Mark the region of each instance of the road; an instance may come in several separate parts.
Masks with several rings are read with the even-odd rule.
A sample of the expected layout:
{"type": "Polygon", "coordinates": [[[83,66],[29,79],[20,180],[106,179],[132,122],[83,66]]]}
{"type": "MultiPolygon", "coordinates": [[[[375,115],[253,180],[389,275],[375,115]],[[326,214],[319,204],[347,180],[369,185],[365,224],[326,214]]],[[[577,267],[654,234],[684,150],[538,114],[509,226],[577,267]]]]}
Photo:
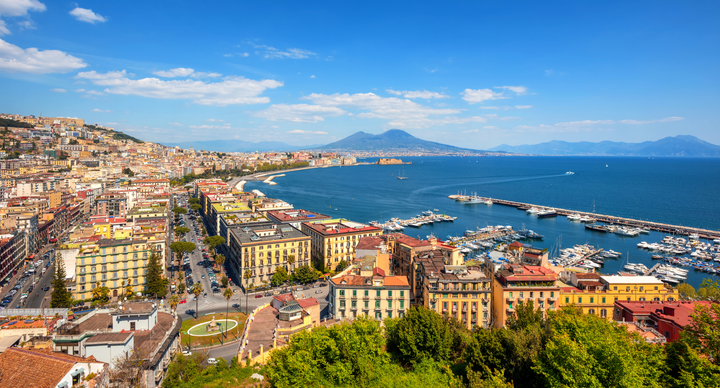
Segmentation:
{"type": "MultiPolygon", "coordinates": [[[[6,308],[15,308],[19,306],[22,308],[33,308],[40,307],[47,294],[48,297],[47,306],[49,306],[49,297],[51,289],[46,292],[41,289],[45,287],[52,287],[52,266],[48,267],[45,274],[40,273],[50,259],[50,257],[46,260],[42,260],[44,254],[55,247],[55,244],[47,244],[36,253],[36,257],[40,257],[42,265],[37,267],[35,274],[28,277],[22,285],[22,288],[16,293],[11,302],[6,308]],[[22,294],[28,290],[32,284],[33,290],[25,300],[21,299],[22,294]]],[[[11,282],[4,289],[2,294],[3,298],[10,290],[21,278],[25,272],[31,268],[29,264],[25,264],[13,278],[11,282]]]]}

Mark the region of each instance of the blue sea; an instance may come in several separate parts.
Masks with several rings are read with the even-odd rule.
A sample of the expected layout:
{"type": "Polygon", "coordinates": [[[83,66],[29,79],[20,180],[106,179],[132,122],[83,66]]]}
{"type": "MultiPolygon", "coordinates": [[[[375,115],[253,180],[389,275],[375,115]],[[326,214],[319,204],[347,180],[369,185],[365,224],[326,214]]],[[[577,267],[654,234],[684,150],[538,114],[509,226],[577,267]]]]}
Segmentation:
{"type": "MultiPolygon", "coordinates": [[[[405,229],[405,233],[414,237],[426,238],[431,233],[440,238],[462,235],[465,230],[492,225],[511,225],[517,230],[526,227],[545,236],[544,240],[531,243],[536,247],[550,249],[561,240],[562,248],[585,243],[623,253],[622,259],[606,261],[601,273],[617,273],[627,260],[652,266],[651,253],[637,248],[639,241],[659,242],[665,235],[655,232],[633,238],[587,231],[581,223],[570,222],[564,217],[541,219],[514,208],[498,205],[467,205],[448,199],[449,195],[461,193],[583,211],[680,225],[720,230],[720,158],[647,158],[591,157],[407,157],[403,161],[412,161],[411,165],[369,165],[326,168],[287,172],[286,176],[275,178],[276,186],[253,181],[246,184],[246,190],[258,189],[270,197],[286,200],[296,207],[362,222],[387,220],[394,217],[410,218],[426,210],[437,209],[446,214],[458,217],[456,221],[405,229]],[[398,180],[397,176],[404,173],[408,180],[398,180]]],[[[716,276],[691,270],[687,282],[696,287],[707,277],[716,276]]],[[[366,159],[358,161],[374,162],[378,159],[366,159]]]]}

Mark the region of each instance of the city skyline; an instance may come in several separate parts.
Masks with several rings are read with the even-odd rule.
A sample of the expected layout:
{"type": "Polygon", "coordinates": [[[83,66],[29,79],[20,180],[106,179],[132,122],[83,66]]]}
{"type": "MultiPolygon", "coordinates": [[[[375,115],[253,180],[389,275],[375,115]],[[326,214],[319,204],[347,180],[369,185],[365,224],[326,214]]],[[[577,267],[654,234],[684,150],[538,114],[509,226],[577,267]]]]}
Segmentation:
{"type": "Polygon", "coordinates": [[[142,12],[130,12],[136,7],[85,3],[59,5],[35,0],[9,0],[0,5],[0,82],[6,92],[0,100],[8,113],[78,116],[152,142],[236,139],[251,141],[280,140],[293,145],[327,144],[358,131],[377,133],[398,127],[420,138],[463,147],[485,149],[502,144],[532,144],[551,140],[636,142],[683,134],[694,135],[712,143],[720,142],[716,130],[717,77],[712,72],[718,55],[712,44],[720,31],[711,18],[718,6],[709,2],[673,7],[653,3],[588,5],[558,4],[551,8],[526,3],[522,6],[454,4],[444,9],[433,9],[428,5],[343,8],[336,4],[309,9],[291,3],[281,7],[262,4],[191,8],[184,2],[173,8],[145,3],[142,12]]]}

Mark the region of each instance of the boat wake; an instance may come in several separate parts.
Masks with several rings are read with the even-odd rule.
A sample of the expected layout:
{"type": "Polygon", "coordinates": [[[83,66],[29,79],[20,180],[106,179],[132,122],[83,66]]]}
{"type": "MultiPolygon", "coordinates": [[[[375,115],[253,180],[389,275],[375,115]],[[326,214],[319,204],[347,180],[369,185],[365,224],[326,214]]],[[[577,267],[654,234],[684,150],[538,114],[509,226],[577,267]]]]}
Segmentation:
{"type": "Polygon", "coordinates": [[[420,194],[438,189],[442,189],[454,187],[467,187],[473,185],[482,185],[513,182],[520,181],[553,178],[562,177],[566,177],[570,175],[565,173],[563,174],[548,175],[527,177],[510,178],[493,180],[476,182],[466,182],[462,183],[452,184],[433,186],[426,187],[415,190],[410,193],[413,195],[420,194]]]}

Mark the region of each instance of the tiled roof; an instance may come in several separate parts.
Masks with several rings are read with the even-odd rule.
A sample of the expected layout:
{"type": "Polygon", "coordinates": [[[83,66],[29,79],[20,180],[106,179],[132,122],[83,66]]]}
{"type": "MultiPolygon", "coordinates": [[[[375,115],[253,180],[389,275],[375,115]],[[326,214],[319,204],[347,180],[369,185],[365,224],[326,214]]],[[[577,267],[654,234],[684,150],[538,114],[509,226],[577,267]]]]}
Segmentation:
{"type": "Polygon", "coordinates": [[[367,236],[369,237],[364,237],[358,240],[358,242],[355,248],[357,250],[368,250],[379,249],[384,240],[380,237],[372,236],[367,236]]]}
{"type": "Polygon", "coordinates": [[[49,388],[55,387],[59,382],[73,367],[77,362],[98,362],[92,357],[86,359],[62,353],[54,353],[42,351],[34,351],[17,348],[9,348],[0,355],[0,386],[6,387],[49,388]]]}
{"type": "Polygon", "coordinates": [[[279,301],[283,303],[295,300],[294,296],[291,294],[279,294],[281,295],[276,295],[272,298],[279,301]]]}
{"type": "Polygon", "coordinates": [[[133,336],[133,332],[119,332],[117,333],[105,333],[96,335],[89,338],[86,341],[87,344],[91,344],[98,343],[102,344],[109,343],[126,343],[129,337],[133,336]]]}
{"type": "Polygon", "coordinates": [[[156,308],[152,302],[129,302],[122,305],[121,308],[111,313],[114,315],[135,314],[148,314],[155,310],[156,308]]]}
{"type": "Polygon", "coordinates": [[[315,305],[319,305],[319,303],[316,298],[307,298],[305,299],[301,299],[297,300],[297,303],[304,309],[315,305]]]}

